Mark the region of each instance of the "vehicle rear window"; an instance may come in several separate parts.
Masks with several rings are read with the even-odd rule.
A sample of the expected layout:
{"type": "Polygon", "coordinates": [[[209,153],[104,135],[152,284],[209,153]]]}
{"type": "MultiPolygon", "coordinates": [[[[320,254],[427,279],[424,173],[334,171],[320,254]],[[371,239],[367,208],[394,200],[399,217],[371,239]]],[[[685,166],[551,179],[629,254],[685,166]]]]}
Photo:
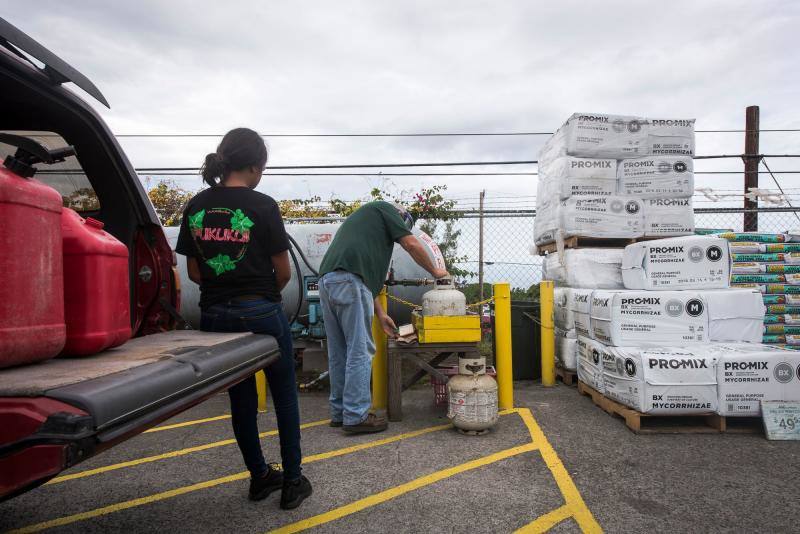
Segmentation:
{"type": "MultiPolygon", "coordinates": [[[[51,186],[61,194],[64,206],[79,212],[99,211],[100,207],[99,199],[82,169],[76,156],[71,156],[63,162],[50,165],[44,164],[37,165],[36,179],[51,186]]],[[[51,149],[62,147],[67,145],[66,141],[57,134],[51,132],[3,131],[7,133],[28,137],[51,149]]],[[[0,142],[0,161],[4,160],[6,156],[14,154],[17,148],[0,142]]]]}

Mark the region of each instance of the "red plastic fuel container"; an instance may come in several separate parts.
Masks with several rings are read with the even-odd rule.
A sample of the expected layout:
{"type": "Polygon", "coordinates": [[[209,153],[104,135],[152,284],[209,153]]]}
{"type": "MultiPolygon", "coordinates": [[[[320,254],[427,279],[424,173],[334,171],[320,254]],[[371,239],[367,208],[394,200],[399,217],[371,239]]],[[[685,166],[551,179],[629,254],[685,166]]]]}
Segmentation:
{"type": "Polygon", "coordinates": [[[62,242],[60,219],[62,198],[56,190],[32,178],[24,178],[0,165],[0,278],[0,368],[30,363],[54,357],[61,351],[65,341],[65,329],[63,299],[62,242]]]}
{"type": "Polygon", "coordinates": [[[64,304],[67,333],[63,355],[75,356],[90,355],[122,344],[131,337],[128,250],[126,246],[103,229],[103,223],[91,218],[83,219],[77,212],[64,207],[61,219],[63,238],[64,294],[64,304]]]}

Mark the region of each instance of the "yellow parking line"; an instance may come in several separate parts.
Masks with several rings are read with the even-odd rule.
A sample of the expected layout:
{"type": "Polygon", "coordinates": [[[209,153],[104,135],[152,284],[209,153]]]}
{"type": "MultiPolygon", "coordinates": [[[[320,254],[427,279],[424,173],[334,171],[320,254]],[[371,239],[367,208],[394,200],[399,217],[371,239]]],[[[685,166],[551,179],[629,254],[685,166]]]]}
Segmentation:
{"type": "Polygon", "coordinates": [[[232,418],[230,414],[188,421],[172,424],[159,426],[151,428],[142,433],[149,433],[180,428],[210,422],[232,418]]]}
{"type": "Polygon", "coordinates": [[[543,432],[533,417],[530,409],[519,409],[518,413],[525,423],[530,433],[533,442],[538,444],[540,452],[547,466],[551,472],[565,500],[566,504],[572,511],[574,518],[584,533],[601,533],[602,529],[586,505],[581,495],[557,454],[546,438],[543,432]]]}
{"type": "Polygon", "coordinates": [[[546,532],[564,520],[572,516],[574,511],[566,504],[538,518],[534,521],[523,527],[515,531],[515,534],[537,534],[546,532]]]}
{"type": "Polygon", "coordinates": [[[508,449],[468,462],[423,476],[411,481],[318,515],[282,527],[270,532],[283,534],[298,532],[330,522],[382,503],[412,491],[464,472],[482,467],[492,463],[537,449],[538,445],[532,443],[508,449]]]}
{"type": "MultiPolygon", "coordinates": [[[[11,531],[7,534],[31,533],[70,524],[167,499],[195,491],[205,489],[227,483],[249,478],[249,473],[245,471],[231,475],[162,492],[139,498],[114,504],[91,510],[42,522],[11,531]]],[[[453,427],[449,424],[443,424],[389,437],[379,440],[371,441],[348,447],[305,457],[302,462],[306,464],[372,448],[442,430],[453,427]]]]}
{"type": "MultiPolygon", "coordinates": [[[[236,443],[235,439],[228,439],[191,447],[151,456],[109,465],[60,476],[52,479],[44,485],[56,484],[120,469],[166,459],[173,458],[189,454],[236,443]]],[[[323,420],[302,424],[300,428],[305,429],[328,424],[331,420],[323,420]]],[[[278,435],[278,430],[272,430],[258,434],[260,438],[278,435]]]]}

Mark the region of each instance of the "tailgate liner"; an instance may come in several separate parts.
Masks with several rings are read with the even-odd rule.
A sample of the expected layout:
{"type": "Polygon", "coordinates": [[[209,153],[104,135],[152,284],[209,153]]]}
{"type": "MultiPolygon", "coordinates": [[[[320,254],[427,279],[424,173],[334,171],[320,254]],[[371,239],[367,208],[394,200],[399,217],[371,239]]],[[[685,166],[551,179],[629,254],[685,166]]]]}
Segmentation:
{"type": "Polygon", "coordinates": [[[244,379],[275,361],[280,356],[278,344],[272,336],[250,334],[208,347],[186,348],[161,360],[90,380],[45,391],[46,396],[81,408],[93,417],[99,441],[110,441],[155,422],[201,400],[214,392],[228,387],[244,379]]]}

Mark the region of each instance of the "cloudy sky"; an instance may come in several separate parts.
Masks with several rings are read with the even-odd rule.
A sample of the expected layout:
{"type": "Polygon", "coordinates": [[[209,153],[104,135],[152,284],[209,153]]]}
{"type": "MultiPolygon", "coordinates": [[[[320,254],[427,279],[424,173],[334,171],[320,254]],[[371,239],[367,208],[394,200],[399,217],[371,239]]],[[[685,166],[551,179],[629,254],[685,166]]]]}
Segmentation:
{"type": "MultiPolygon", "coordinates": [[[[235,126],[249,126],[265,134],[292,133],[510,132],[554,130],[574,111],[611,112],[666,117],[696,117],[698,129],[742,128],[745,105],[760,104],[762,128],[800,128],[800,56],[797,52],[800,3],[792,1],[550,2],[518,1],[272,1],[58,1],[0,0],[0,15],[48,47],[92,79],[111,102],[111,110],[98,107],[116,134],[222,133],[235,126]]],[[[534,159],[544,137],[320,138],[268,138],[272,165],[291,165],[534,159]]],[[[422,185],[447,184],[451,197],[475,199],[484,187],[495,206],[527,206],[536,192],[535,177],[414,177],[391,177],[388,188],[413,191],[422,185]]],[[[125,138],[122,143],[135,167],[197,166],[219,139],[125,138]]],[[[333,195],[347,199],[359,198],[383,180],[376,176],[267,178],[260,188],[278,198],[333,195]]],[[[742,134],[697,134],[698,154],[742,152],[742,134]]],[[[799,152],[800,133],[766,133],[762,135],[762,152],[799,152]]],[[[717,189],[739,189],[741,176],[698,179],[717,189]]],[[[741,169],[735,160],[698,165],[698,170],[741,169]]],[[[800,187],[800,175],[784,175],[784,188],[800,187]]],[[[179,177],[185,187],[199,188],[199,177],[179,177]]],[[[531,166],[462,170],[536,170],[531,166]]],[[[792,170],[792,161],[775,161],[774,168],[792,170]]]]}

